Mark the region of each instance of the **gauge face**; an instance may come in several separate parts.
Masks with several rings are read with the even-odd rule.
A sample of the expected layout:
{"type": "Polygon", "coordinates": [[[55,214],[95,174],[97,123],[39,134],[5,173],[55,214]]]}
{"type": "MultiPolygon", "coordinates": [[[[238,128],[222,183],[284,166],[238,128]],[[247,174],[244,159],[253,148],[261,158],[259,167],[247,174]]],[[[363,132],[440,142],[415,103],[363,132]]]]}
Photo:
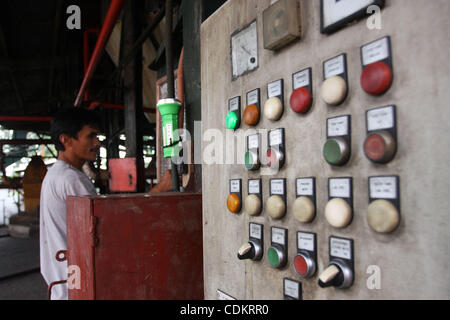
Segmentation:
{"type": "Polygon", "coordinates": [[[246,28],[232,35],[231,40],[231,50],[232,66],[233,80],[244,74],[257,68],[258,66],[258,55],[257,32],[257,25],[255,21],[246,28]]]}

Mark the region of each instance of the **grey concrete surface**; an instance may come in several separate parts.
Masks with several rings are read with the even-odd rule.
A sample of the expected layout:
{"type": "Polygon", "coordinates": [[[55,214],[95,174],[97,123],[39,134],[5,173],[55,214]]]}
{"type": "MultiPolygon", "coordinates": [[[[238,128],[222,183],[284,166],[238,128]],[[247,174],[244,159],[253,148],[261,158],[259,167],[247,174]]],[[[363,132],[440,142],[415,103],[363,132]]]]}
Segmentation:
{"type": "Polygon", "coordinates": [[[0,300],[45,300],[47,297],[47,286],[40,273],[39,268],[39,239],[20,239],[7,236],[5,237],[0,237],[0,300]]]}

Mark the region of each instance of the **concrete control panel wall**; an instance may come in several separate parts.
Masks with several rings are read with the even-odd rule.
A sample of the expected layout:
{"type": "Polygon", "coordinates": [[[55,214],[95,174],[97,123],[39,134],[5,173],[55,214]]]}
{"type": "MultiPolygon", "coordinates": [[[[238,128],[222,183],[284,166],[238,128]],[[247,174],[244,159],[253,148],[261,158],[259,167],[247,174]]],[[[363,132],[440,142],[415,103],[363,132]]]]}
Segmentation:
{"type": "Polygon", "coordinates": [[[447,1],[395,0],[378,1],[230,0],[201,25],[202,92],[203,222],[205,298],[268,299],[450,299],[450,232],[450,164],[449,160],[450,111],[448,107],[450,76],[449,52],[450,6],[447,1]],[[348,22],[367,9],[374,14],[348,22]]]}

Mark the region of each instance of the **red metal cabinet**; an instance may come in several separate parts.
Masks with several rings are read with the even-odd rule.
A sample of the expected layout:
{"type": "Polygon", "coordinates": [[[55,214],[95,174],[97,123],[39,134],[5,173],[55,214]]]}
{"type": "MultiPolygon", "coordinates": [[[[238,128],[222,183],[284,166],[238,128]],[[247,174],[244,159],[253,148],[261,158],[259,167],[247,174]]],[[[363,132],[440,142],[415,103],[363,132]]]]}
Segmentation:
{"type": "Polygon", "coordinates": [[[67,257],[69,266],[77,266],[80,271],[80,287],[73,289],[69,284],[69,299],[103,299],[198,300],[203,299],[203,259],[202,236],[202,198],[200,194],[165,194],[147,195],[124,195],[85,197],[67,197],[67,257]]]}

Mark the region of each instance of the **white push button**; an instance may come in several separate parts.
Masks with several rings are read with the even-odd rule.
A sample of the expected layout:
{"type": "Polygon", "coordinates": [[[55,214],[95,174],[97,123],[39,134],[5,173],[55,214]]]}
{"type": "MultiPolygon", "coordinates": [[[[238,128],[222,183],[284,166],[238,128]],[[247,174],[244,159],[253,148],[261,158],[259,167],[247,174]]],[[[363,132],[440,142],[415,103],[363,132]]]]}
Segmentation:
{"type": "Polygon", "coordinates": [[[332,105],[338,105],[342,103],[346,96],[347,90],[347,86],[346,82],[342,77],[338,76],[334,76],[325,80],[322,85],[321,90],[321,94],[323,99],[327,104],[332,105]]]}
{"type": "Polygon", "coordinates": [[[244,205],[245,210],[249,215],[254,216],[259,215],[261,211],[261,203],[260,199],[257,195],[253,194],[250,195],[246,197],[244,205]]]}
{"type": "Polygon", "coordinates": [[[315,215],[315,207],[313,203],[310,199],[310,198],[304,196],[300,196],[302,197],[297,198],[294,203],[293,206],[293,212],[295,219],[302,223],[309,223],[314,219],[315,215]]]}
{"type": "Polygon", "coordinates": [[[341,198],[334,198],[328,202],[325,208],[325,215],[326,219],[330,225],[336,228],[344,228],[348,226],[352,219],[352,210],[350,206],[346,201],[341,198]]]}
{"type": "Polygon", "coordinates": [[[283,106],[281,100],[277,97],[272,97],[266,101],[264,108],[264,114],[266,118],[272,121],[276,121],[279,120],[283,112],[283,106]]]}
{"type": "Polygon", "coordinates": [[[386,200],[376,200],[369,205],[367,213],[368,222],[370,227],[375,231],[379,233],[389,233],[393,231],[398,227],[400,220],[399,212],[395,206],[390,202],[386,200]]]}
{"type": "Polygon", "coordinates": [[[266,207],[269,214],[273,219],[280,219],[284,217],[286,210],[285,202],[283,200],[281,196],[277,195],[272,195],[267,201],[266,207]]]}

